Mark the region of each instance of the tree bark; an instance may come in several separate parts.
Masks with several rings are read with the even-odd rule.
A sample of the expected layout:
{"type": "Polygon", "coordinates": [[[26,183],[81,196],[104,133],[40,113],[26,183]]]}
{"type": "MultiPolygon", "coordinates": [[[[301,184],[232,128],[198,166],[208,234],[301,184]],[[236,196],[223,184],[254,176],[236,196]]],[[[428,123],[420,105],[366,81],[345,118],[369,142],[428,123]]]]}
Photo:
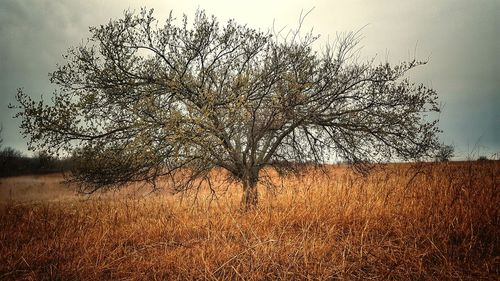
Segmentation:
{"type": "Polygon", "coordinates": [[[243,194],[241,204],[244,211],[247,211],[253,209],[257,206],[258,202],[258,197],[257,180],[255,179],[245,179],[243,182],[243,194]]]}

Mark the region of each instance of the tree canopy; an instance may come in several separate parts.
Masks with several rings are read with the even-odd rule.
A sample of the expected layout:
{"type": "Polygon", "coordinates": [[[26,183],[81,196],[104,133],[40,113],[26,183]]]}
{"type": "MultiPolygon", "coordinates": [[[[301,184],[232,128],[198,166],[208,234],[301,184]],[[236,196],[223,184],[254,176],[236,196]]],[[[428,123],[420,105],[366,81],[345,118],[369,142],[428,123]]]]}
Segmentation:
{"type": "Polygon", "coordinates": [[[410,82],[404,75],[411,69],[425,63],[414,60],[394,65],[388,63],[376,64],[372,60],[361,62],[356,53],[359,36],[356,32],[344,34],[331,44],[316,49],[317,36],[292,32],[289,36],[256,30],[231,20],[222,25],[215,19],[198,10],[191,25],[186,16],[180,21],[171,16],[162,22],[155,20],[152,11],[143,10],[139,13],[125,12],[124,17],[90,29],[90,36],[87,42],[70,49],[64,57],[66,62],[50,74],[50,81],[59,86],[52,96],[52,102],[34,101],[21,89],[17,95],[17,117],[22,120],[21,129],[32,148],[73,153],[78,164],[73,176],[91,191],[135,181],[148,181],[154,185],[159,177],[179,173],[190,174],[179,183],[179,189],[186,188],[192,179],[205,177],[213,167],[223,168],[245,188],[245,205],[257,204],[257,185],[260,170],[267,166],[286,168],[291,163],[324,163],[336,157],[360,165],[388,159],[418,159],[428,156],[438,146],[436,121],[429,121],[425,114],[438,111],[436,91],[423,85],[410,82]]]}

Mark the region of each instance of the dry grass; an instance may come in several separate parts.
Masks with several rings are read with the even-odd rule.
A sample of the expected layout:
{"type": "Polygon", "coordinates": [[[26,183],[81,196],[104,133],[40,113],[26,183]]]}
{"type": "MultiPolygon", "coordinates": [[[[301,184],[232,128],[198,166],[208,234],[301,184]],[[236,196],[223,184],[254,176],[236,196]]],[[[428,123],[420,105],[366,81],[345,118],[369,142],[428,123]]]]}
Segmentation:
{"type": "Polygon", "coordinates": [[[366,178],[353,174],[343,167],[331,167],[326,175],[312,170],[302,177],[285,179],[283,188],[262,194],[259,209],[244,213],[239,211],[240,190],[236,187],[216,199],[203,191],[195,202],[193,193],[182,198],[164,194],[135,197],[119,194],[87,199],[76,196],[62,186],[58,177],[42,177],[37,180],[26,177],[2,180],[0,214],[0,279],[114,279],[152,280],[159,279],[243,279],[248,280],[275,279],[418,280],[498,280],[500,272],[499,217],[500,195],[498,185],[500,177],[500,161],[426,164],[416,170],[409,164],[392,165],[374,172],[366,178]]]}

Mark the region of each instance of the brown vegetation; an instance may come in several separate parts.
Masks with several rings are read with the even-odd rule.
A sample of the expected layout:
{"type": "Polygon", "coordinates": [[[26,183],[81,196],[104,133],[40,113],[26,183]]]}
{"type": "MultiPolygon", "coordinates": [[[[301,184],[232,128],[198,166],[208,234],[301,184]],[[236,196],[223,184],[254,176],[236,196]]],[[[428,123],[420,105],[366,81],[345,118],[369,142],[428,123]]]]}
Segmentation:
{"type": "Polygon", "coordinates": [[[20,189],[27,193],[42,189],[53,195],[58,194],[57,177],[48,177],[27,187],[27,178],[3,179],[1,184],[0,227],[0,279],[89,279],[93,280],[106,279],[217,279],[274,280],[278,279],[417,280],[463,280],[498,279],[500,272],[499,182],[500,161],[435,163],[422,165],[398,164],[378,168],[366,178],[354,174],[344,167],[330,167],[325,175],[318,171],[308,171],[301,177],[285,178],[282,187],[262,193],[259,207],[249,212],[239,212],[240,189],[236,187],[214,199],[209,192],[191,193],[181,197],[164,194],[143,195],[109,194],[99,197],[83,198],[67,193],[61,199],[49,201],[23,195],[20,189]]]}

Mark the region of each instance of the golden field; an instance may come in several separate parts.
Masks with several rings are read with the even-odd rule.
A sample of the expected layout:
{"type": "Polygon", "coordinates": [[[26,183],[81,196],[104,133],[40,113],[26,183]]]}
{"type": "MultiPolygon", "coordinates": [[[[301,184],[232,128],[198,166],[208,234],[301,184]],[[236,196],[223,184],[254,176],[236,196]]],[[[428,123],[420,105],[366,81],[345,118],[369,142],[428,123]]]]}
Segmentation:
{"type": "Polygon", "coordinates": [[[181,195],[170,195],[166,192],[149,193],[147,189],[129,187],[122,191],[95,194],[91,197],[79,195],[63,183],[61,175],[29,176],[0,179],[0,280],[36,280],[45,279],[68,280],[227,280],[370,280],[498,280],[500,276],[500,161],[478,161],[422,164],[394,164],[378,167],[364,178],[343,166],[329,166],[325,171],[307,170],[300,176],[271,179],[278,185],[270,191],[260,185],[260,201],[257,209],[246,212],[240,210],[241,189],[235,184],[218,192],[216,197],[206,190],[194,191],[181,195]]]}

